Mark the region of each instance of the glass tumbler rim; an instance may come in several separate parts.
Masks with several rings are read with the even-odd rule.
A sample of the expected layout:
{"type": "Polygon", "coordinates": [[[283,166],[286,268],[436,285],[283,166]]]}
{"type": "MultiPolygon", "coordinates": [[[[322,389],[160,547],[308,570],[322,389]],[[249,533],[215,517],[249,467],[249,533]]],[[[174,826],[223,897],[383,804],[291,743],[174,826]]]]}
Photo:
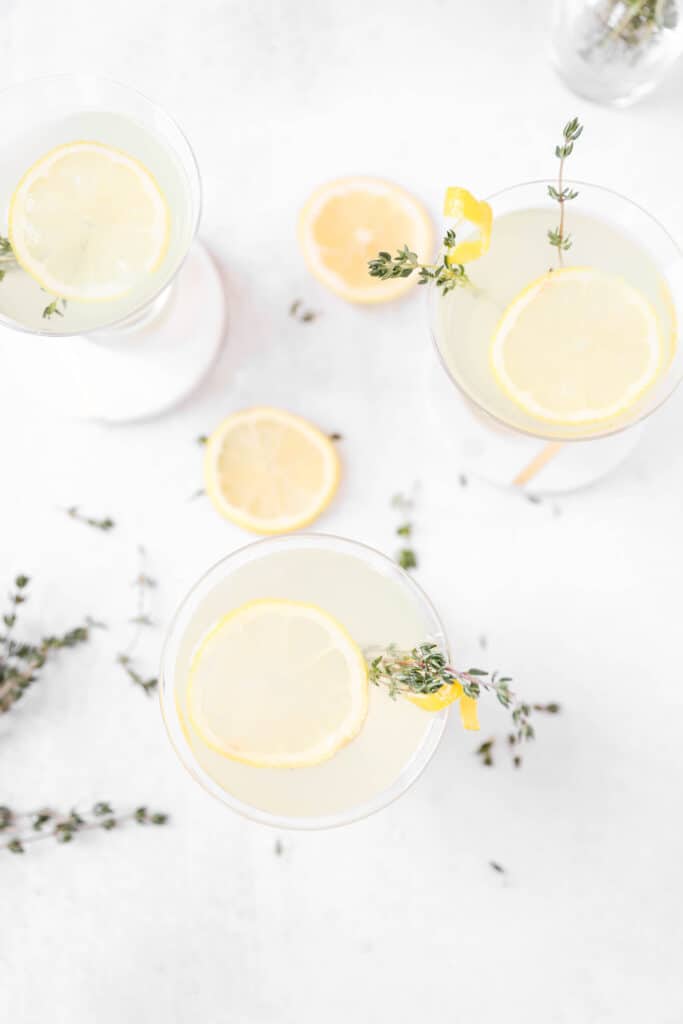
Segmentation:
{"type": "MultiPolygon", "coordinates": [[[[173,283],[184,265],[198,229],[203,207],[203,189],[201,176],[196,155],[187,135],[173,116],[141,90],[111,77],[84,72],[60,72],[60,73],[32,76],[7,84],[0,89],[0,105],[14,94],[20,97],[22,90],[52,83],[64,85],[86,86],[117,91],[145,107],[157,117],[162,119],[176,136],[185,152],[181,155],[174,144],[168,143],[188,178],[188,184],[192,197],[192,218],[185,251],[170,274],[135,306],[124,314],[97,327],[96,334],[101,335],[127,325],[155,303],[173,283]]],[[[38,337],[44,337],[66,339],[83,335],[83,331],[66,331],[57,333],[27,326],[0,313],[0,323],[16,331],[38,337]]],[[[113,108],[110,113],[118,113],[113,108]]]]}
{"type": "MultiPolygon", "coordinates": [[[[537,431],[511,423],[502,416],[492,411],[465,390],[448,367],[437,338],[435,323],[435,304],[441,296],[433,280],[427,286],[428,322],[432,344],[442,369],[455,389],[480,412],[506,430],[543,441],[560,441],[564,444],[584,443],[617,435],[644,421],[661,407],[677,389],[683,376],[683,367],[679,372],[671,387],[652,405],[644,409],[632,420],[584,436],[562,436],[556,433],[544,432],[541,420],[537,431]]],[[[613,188],[581,179],[565,177],[564,186],[581,188],[604,194],[636,210],[659,231],[675,252],[679,260],[683,261],[683,248],[663,223],[641,204],[613,188]]],[[[521,190],[558,184],[553,177],[526,180],[508,185],[485,196],[485,202],[492,203],[507,195],[521,190]]],[[[537,203],[521,208],[542,209],[544,196],[541,192],[537,203]]],[[[676,341],[680,342],[677,330],[676,341]]]]}

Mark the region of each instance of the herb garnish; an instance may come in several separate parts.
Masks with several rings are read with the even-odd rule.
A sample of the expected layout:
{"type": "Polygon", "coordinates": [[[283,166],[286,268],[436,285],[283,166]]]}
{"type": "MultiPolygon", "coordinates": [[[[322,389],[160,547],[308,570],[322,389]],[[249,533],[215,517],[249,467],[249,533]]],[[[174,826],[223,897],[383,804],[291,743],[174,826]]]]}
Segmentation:
{"type": "Polygon", "coordinates": [[[559,265],[563,266],[563,253],[571,248],[572,242],[571,235],[565,233],[565,203],[578,197],[578,192],[564,185],[563,177],[565,160],[573,153],[574,144],[582,134],[583,128],[576,117],[565,124],[563,131],[563,142],[555,147],[555,156],[559,159],[559,163],[557,187],[549,184],[548,189],[549,196],[557,201],[560,207],[560,217],[558,227],[547,231],[549,243],[558,250],[559,265]]]}
{"type": "Polygon", "coordinates": [[[146,552],[143,546],[138,546],[139,571],[132,584],[136,592],[136,605],[135,612],[129,621],[136,627],[126,650],[118,654],[116,658],[117,663],[123,668],[131,682],[140,688],[148,697],[158,685],[158,677],[153,677],[146,678],[137,670],[133,661],[133,655],[138,645],[143,628],[152,627],[156,625],[148,613],[148,600],[149,592],[157,586],[156,580],[146,573],[146,552]]]}
{"type": "Polygon", "coordinates": [[[302,300],[296,299],[291,304],[289,310],[289,315],[301,322],[306,323],[313,322],[320,314],[309,309],[302,309],[302,300]]]}
{"type": "Polygon", "coordinates": [[[382,251],[373,259],[368,262],[369,275],[384,280],[409,277],[414,271],[418,270],[418,283],[423,286],[432,280],[444,295],[458,287],[470,283],[463,264],[449,262],[449,253],[456,247],[456,232],[452,229],[448,229],[443,237],[440,257],[435,264],[424,264],[419,262],[417,254],[409,249],[407,245],[398,250],[393,258],[389,252],[382,251]]]}
{"type": "Polygon", "coordinates": [[[4,279],[7,267],[15,266],[16,262],[9,239],[0,235],[0,283],[4,279]]]}
{"type": "Polygon", "coordinates": [[[53,652],[60,649],[71,648],[89,640],[89,630],[88,625],[79,626],[61,635],[49,635],[42,638],[36,645],[15,639],[14,634],[18,607],[28,599],[27,590],[30,580],[29,576],[19,575],[14,582],[14,587],[9,594],[10,609],[1,617],[5,627],[4,634],[0,636],[0,713],[6,713],[23,696],[28,688],[38,680],[41,671],[53,652]]]}
{"type": "MultiPolygon", "coordinates": [[[[0,283],[4,280],[7,269],[17,268],[19,265],[13,250],[10,240],[6,237],[0,235],[0,283]]],[[[67,300],[61,297],[56,297],[42,310],[42,319],[50,319],[55,315],[63,317],[67,306],[67,300]]]]}
{"type": "Polygon", "coordinates": [[[69,517],[93,528],[106,532],[112,530],[116,525],[114,520],[110,517],[96,518],[87,516],[80,512],[79,506],[72,506],[66,509],[66,512],[69,517]]]}
{"type": "MultiPolygon", "coordinates": [[[[414,527],[408,516],[412,514],[415,503],[415,495],[417,488],[414,486],[412,498],[400,493],[393,495],[391,502],[392,506],[400,511],[402,520],[396,529],[396,535],[406,541],[412,537],[414,527]]],[[[417,555],[412,546],[405,545],[396,553],[396,560],[400,567],[407,571],[418,567],[417,555]]]]}
{"type": "MultiPolygon", "coordinates": [[[[458,671],[449,666],[444,654],[435,643],[423,642],[409,651],[390,646],[369,660],[369,679],[374,685],[385,685],[393,699],[402,694],[433,695],[443,687],[459,684],[465,697],[478,700],[483,690],[493,694],[502,706],[510,710],[514,729],[508,736],[510,746],[516,748],[512,761],[518,768],[522,760],[518,748],[524,743],[534,738],[534,730],[530,720],[532,711],[560,712],[559,704],[533,705],[521,701],[510,688],[511,678],[476,668],[458,671]]],[[[483,758],[484,764],[492,764],[491,751],[493,740],[481,744],[477,751],[483,758]]]]}
{"type": "Polygon", "coordinates": [[[42,316],[43,319],[50,319],[56,315],[63,318],[67,305],[67,300],[61,297],[57,297],[43,309],[42,316]]]}
{"type": "Polygon", "coordinates": [[[26,852],[26,846],[34,842],[51,838],[62,844],[71,842],[78,833],[96,829],[110,831],[128,822],[140,824],[165,825],[169,819],[167,814],[149,810],[146,806],[140,806],[131,811],[120,814],[116,813],[110,803],[100,800],[87,812],[80,813],[75,810],[65,813],[46,808],[28,814],[18,813],[5,806],[0,807],[0,833],[11,837],[0,844],[0,849],[4,848],[13,853],[22,854],[26,852]]]}
{"type": "Polygon", "coordinates": [[[607,25],[611,26],[599,42],[603,44],[611,39],[618,38],[631,47],[636,47],[655,38],[664,29],[675,30],[679,20],[677,0],[610,0],[611,10],[604,19],[607,25]],[[614,23],[614,15],[619,8],[623,11],[622,16],[614,23]]]}

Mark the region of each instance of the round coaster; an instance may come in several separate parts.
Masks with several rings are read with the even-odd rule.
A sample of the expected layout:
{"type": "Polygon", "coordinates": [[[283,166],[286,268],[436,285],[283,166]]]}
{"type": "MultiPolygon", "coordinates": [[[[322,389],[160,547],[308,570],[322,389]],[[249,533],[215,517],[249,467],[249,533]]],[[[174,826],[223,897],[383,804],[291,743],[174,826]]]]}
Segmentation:
{"type": "Polygon", "coordinates": [[[66,338],[33,336],[4,328],[0,330],[0,388],[8,392],[25,391],[27,382],[31,380],[30,399],[44,409],[69,417],[95,419],[110,422],[124,422],[156,416],[176,405],[198,385],[214,361],[222,343],[226,317],[225,298],[218,270],[204,246],[195,241],[160,313],[149,324],[118,333],[66,338]]]}
{"type": "Polygon", "coordinates": [[[558,445],[509,430],[482,415],[463,398],[436,362],[431,373],[431,398],[429,403],[434,432],[448,444],[450,464],[500,486],[519,486],[527,492],[542,494],[562,493],[585,487],[611,472],[627,457],[637,444],[643,428],[639,425],[605,438],[585,441],[573,441],[558,445]],[[535,461],[538,468],[525,483],[517,484],[517,478],[535,461]]]}

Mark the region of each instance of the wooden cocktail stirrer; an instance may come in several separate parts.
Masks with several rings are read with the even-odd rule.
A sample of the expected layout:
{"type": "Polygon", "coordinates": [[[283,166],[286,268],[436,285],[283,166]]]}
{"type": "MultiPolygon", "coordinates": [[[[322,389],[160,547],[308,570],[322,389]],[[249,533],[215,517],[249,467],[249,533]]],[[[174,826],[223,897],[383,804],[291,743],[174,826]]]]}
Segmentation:
{"type": "Polygon", "coordinates": [[[513,486],[522,487],[535,477],[542,468],[555,457],[564,446],[563,442],[553,441],[546,444],[537,454],[520,472],[512,481],[513,486]]]}

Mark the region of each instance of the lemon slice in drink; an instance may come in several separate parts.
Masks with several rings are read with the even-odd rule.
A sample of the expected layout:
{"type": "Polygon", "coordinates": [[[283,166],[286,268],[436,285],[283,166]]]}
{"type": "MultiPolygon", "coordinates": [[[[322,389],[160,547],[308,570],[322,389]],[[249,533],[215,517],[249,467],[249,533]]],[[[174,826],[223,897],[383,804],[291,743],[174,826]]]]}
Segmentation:
{"type": "Polygon", "coordinates": [[[192,726],[206,745],[225,757],[258,767],[289,768],[312,766],[330,758],[355,737],[363,726],[368,710],[367,666],[362,653],[343,626],[325,611],[315,606],[286,600],[268,599],[252,601],[227,615],[204,637],[191,662],[188,690],[188,706],[192,726]]]}
{"type": "Polygon", "coordinates": [[[154,177],[144,165],[130,155],[99,142],[79,141],[57,147],[38,160],[24,175],[11,198],[9,212],[9,237],[15,255],[21,267],[49,293],[76,301],[109,301],[123,296],[138,284],[143,276],[154,272],[162,262],[168,247],[170,216],[166,201],[154,177]]]}
{"type": "Polygon", "coordinates": [[[398,185],[375,178],[355,177],[335,180],[321,185],[311,196],[300,214],[298,234],[305,261],[312,274],[329,289],[348,301],[356,303],[378,303],[401,297],[417,283],[417,275],[381,281],[369,276],[367,263],[381,251],[394,251],[406,245],[423,261],[431,257],[433,250],[433,230],[429,216],[419,201],[398,185]]]}
{"type": "Polygon", "coordinates": [[[647,299],[623,278],[587,266],[551,271],[531,283],[506,309],[494,335],[490,355],[493,372],[499,384],[511,400],[535,418],[557,423],[581,425],[612,418],[624,413],[656,379],[663,364],[664,346],[657,313],[647,299]]]}
{"type": "Polygon", "coordinates": [[[209,438],[205,451],[204,474],[207,493],[218,511],[237,524],[256,533],[273,534],[298,529],[311,523],[330,503],[337,489],[340,473],[339,459],[330,438],[304,419],[282,410],[263,407],[244,410],[232,415],[222,422],[209,438]]]}

